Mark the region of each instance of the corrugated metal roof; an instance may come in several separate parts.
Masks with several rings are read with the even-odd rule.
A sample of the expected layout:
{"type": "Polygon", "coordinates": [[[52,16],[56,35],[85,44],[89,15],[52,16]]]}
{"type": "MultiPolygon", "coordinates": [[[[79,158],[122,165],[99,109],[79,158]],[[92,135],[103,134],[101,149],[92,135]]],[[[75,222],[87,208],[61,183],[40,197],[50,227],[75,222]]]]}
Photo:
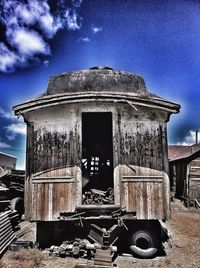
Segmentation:
{"type": "Polygon", "coordinates": [[[0,151],[0,155],[5,156],[10,158],[17,159],[15,156],[11,155],[1,152],[0,151]]]}
{"type": "Polygon", "coordinates": [[[169,145],[168,148],[168,155],[169,161],[179,160],[185,158],[189,157],[200,150],[200,144],[195,144],[191,145],[169,145]]]}

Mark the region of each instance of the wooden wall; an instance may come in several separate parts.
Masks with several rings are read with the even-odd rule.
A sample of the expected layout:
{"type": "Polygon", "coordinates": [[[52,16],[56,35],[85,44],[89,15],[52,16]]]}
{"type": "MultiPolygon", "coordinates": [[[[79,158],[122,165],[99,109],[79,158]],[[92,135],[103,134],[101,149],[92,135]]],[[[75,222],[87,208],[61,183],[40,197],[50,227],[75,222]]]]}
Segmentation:
{"type": "Polygon", "coordinates": [[[170,171],[171,181],[173,178],[174,183],[176,187],[175,191],[176,197],[180,198],[190,196],[188,197],[192,200],[196,199],[200,200],[200,160],[199,153],[195,153],[195,155],[191,155],[190,157],[170,162],[170,171]]]}
{"type": "Polygon", "coordinates": [[[187,181],[186,174],[187,169],[187,165],[186,161],[182,160],[184,161],[178,161],[176,164],[176,196],[179,197],[185,196],[187,193],[187,188],[188,186],[186,185],[187,181]]]}
{"type": "Polygon", "coordinates": [[[31,114],[28,120],[27,155],[27,170],[25,202],[26,219],[34,221],[47,221],[58,220],[61,211],[69,212],[74,211],[78,201],[80,204],[80,189],[78,188],[80,184],[80,148],[79,135],[77,131],[77,118],[73,109],[65,111],[62,107],[55,112],[54,108],[49,109],[31,114]]]}
{"type": "Polygon", "coordinates": [[[131,165],[127,166],[124,165],[119,167],[119,171],[121,184],[121,194],[120,192],[121,200],[121,205],[126,207],[127,211],[132,212],[136,212],[137,219],[159,219],[161,220],[170,218],[169,195],[169,179],[166,173],[151,169],[131,165]]]}
{"type": "Polygon", "coordinates": [[[189,169],[189,193],[188,193],[191,199],[195,199],[200,200],[200,157],[198,157],[196,158],[190,162],[189,169]]]}
{"type": "Polygon", "coordinates": [[[165,112],[145,107],[138,107],[136,109],[127,103],[102,103],[92,101],[91,103],[60,105],[53,107],[49,107],[26,114],[26,121],[28,125],[27,152],[26,205],[26,219],[37,220],[57,220],[61,211],[74,211],[76,207],[81,205],[82,194],[81,159],[82,152],[81,151],[82,142],[81,131],[81,117],[83,112],[111,112],[113,116],[113,140],[114,184],[115,204],[120,205],[127,206],[128,211],[135,210],[138,214],[140,219],[160,219],[167,218],[169,214],[169,206],[167,196],[169,193],[165,175],[161,171],[168,172],[166,123],[168,114],[165,112]],[[121,167],[127,167],[131,165],[142,168],[138,174],[126,174],[126,168],[121,171],[121,167]],[[157,170],[161,173],[153,173],[149,178],[149,173],[140,173],[145,171],[144,168],[151,170],[157,170]]]}
{"type": "Polygon", "coordinates": [[[120,129],[119,131],[120,135],[119,140],[120,148],[119,157],[120,155],[119,164],[131,165],[129,164],[156,169],[162,171],[168,172],[167,157],[167,148],[166,125],[164,122],[160,121],[156,117],[154,120],[150,120],[144,113],[142,118],[136,115],[131,117],[124,117],[124,110],[120,117],[120,129]]]}
{"type": "Polygon", "coordinates": [[[34,175],[32,178],[32,204],[31,208],[32,212],[32,220],[45,220],[47,221],[58,220],[60,212],[66,211],[70,212],[75,210],[76,202],[77,191],[76,187],[77,181],[76,175],[78,170],[74,167],[75,168],[64,168],[50,171],[39,174],[34,175]]]}

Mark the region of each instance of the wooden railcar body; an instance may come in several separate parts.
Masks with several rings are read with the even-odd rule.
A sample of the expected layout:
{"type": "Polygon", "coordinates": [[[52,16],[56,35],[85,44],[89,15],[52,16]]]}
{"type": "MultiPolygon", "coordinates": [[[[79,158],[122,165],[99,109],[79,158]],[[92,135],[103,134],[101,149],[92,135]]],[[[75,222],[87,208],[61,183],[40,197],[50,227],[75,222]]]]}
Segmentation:
{"type": "MultiPolygon", "coordinates": [[[[170,217],[169,196],[168,163],[167,150],[167,131],[166,127],[170,114],[178,112],[180,106],[148,93],[142,78],[123,72],[118,72],[111,70],[96,70],[78,73],[64,74],[50,80],[46,94],[13,108],[17,115],[23,115],[27,126],[26,197],[26,219],[33,221],[57,221],[61,212],[75,212],[77,207],[85,207],[82,203],[83,186],[82,169],[83,147],[83,114],[96,115],[101,114],[103,119],[109,114],[110,119],[111,141],[110,153],[112,160],[112,174],[114,193],[114,206],[126,207],[127,212],[135,212],[137,219],[166,219],[170,217]],[[89,77],[93,87],[86,87],[81,84],[89,77]],[[111,76],[114,76],[116,83],[109,80],[111,76]],[[77,84],[73,84],[75,79],[77,84]],[[134,82],[130,86],[130,81],[134,82]],[[73,86],[69,82],[69,78],[73,86]]],[[[92,124],[91,129],[96,127],[94,121],[87,121],[92,124]]],[[[98,117],[96,122],[98,126],[98,117]]]]}

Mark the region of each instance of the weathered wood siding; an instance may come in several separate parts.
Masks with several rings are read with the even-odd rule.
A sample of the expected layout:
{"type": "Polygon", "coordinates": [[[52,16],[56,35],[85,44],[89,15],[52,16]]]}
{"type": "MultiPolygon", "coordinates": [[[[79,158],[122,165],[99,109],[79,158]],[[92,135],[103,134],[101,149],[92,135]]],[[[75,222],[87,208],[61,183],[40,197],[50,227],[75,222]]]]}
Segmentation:
{"type": "Polygon", "coordinates": [[[166,219],[170,217],[169,198],[169,189],[168,166],[167,143],[167,135],[166,124],[167,118],[166,113],[145,107],[137,107],[137,110],[129,105],[123,105],[118,111],[118,119],[117,123],[118,129],[118,149],[117,154],[114,158],[118,161],[115,167],[115,201],[117,205],[125,206],[128,211],[136,212],[136,217],[139,219],[166,219]]]}
{"type": "Polygon", "coordinates": [[[189,169],[189,194],[190,198],[194,200],[195,199],[200,200],[200,157],[198,157],[190,162],[189,169]]]}
{"type": "Polygon", "coordinates": [[[138,219],[161,219],[169,217],[169,206],[167,196],[169,193],[168,185],[166,181],[169,177],[163,176],[162,171],[168,172],[167,147],[166,125],[167,117],[167,112],[140,106],[136,108],[128,103],[114,103],[94,101],[90,103],[78,103],[48,107],[26,114],[26,120],[28,124],[27,157],[26,202],[26,218],[31,220],[42,221],[58,220],[59,213],[62,211],[75,211],[76,206],[80,206],[82,197],[81,160],[82,132],[81,120],[83,112],[111,112],[113,120],[113,147],[114,177],[114,186],[115,204],[118,205],[126,206],[128,211],[136,211],[138,219]],[[123,172],[127,168],[121,170],[121,167],[128,167],[130,164],[137,168],[141,167],[137,174],[123,172]],[[157,170],[160,173],[146,174],[146,169],[151,170],[157,170]],[[132,178],[128,182],[126,176],[134,176],[143,176],[132,178]],[[144,177],[147,175],[153,175],[149,177],[144,177]]]}
{"type": "Polygon", "coordinates": [[[119,164],[126,165],[133,165],[150,168],[162,171],[168,172],[167,144],[166,118],[166,114],[155,110],[142,107],[135,109],[129,105],[123,105],[120,110],[118,119],[119,129],[119,164]]]}
{"type": "Polygon", "coordinates": [[[196,199],[200,200],[200,160],[199,153],[194,154],[196,155],[191,155],[191,157],[170,162],[170,174],[174,181],[175,191],[176,197],[180,198],[187,197],[188,197],[192,200],[196,199]]]}
{"type": "Polygon", "coordinates": [[[78,152],[79,141],[75,125],[71,130],[66,123],[62,125],[56,124],[56,122],[53,124],[45,124],[39,127],[33,131],[32,156],[32,164],[33,162],[31,173],[36,173],[41,171],[50,169],[54,168],[55,169],[61,167],[70,166],[74,166],[79,161],[77,152],[78,152]]]}
{"type": "Polygon", "coordinates": [[[61,211],[69,212],[74,211],[78,201],[80,198],[78,195],[77,181],[80,174],[80,158],[79,137],[77,131],[77,119],[73,109],[67,111],[60,109],[55,113],[55,109],[51,108],[44,111],[44,113],[40,112],[32,114],[28,126],[27,153],[27,167],[26,190],[26,218],[35,221],[48,221],[57,220],[61,211]]]}
{"type": "Polygon", "coordinates": [[[36,175],[32,177],[32,190],[33,194],[32,199],[32,220],[46,220],[50,221],[54,220],[58,220],[60,212],[65,211],[73,211],[75,210],[77,190],[76,187],[76,175],[77,171],[75,167],[73,168],[67,168],[59,169],[51,171],[36,175]]]}
{"type": "Polygon", "coordinates": [[[177,161],[176,166],[176,196],[178,197],[182,197],[187,194],[187,185],[186,187],[187,180],[186,176],[187,164],[185,161],[177,161]]]}
{"type": "Polygon", "coordinates": [[[119,171],[121,182],[121,205],[126,208],[128,212],[136,212],[137,219],[166,219],[170,217],[169,198],[169,179],[166,173],[151,169],[135,166],[126,166],[122,165],[124,166],[120,166],[119,171]]]}

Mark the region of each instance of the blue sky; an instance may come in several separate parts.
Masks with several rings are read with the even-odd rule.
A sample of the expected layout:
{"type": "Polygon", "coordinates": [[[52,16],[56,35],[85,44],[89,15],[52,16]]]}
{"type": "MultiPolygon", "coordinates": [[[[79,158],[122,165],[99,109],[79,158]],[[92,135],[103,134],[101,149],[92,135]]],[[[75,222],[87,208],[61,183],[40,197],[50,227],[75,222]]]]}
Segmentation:
{"type": "Polygon", "coordinates": [[[123,70],[135,73],[144,77],[148,90],[153,93],[182,105],[180,114],[172,116],[168,128],[168,134],[169,142],[175,144],[191,144],[195,142],[194,134],[195,130],[200,129],[200,107],[199,103],[200,95],[200,1],[185,1],[176,0],[172,1],[106,0],[66,0],[50,1],[30,0],[26,1],[10,0],[1,0],[0,5],[0,151],[16,156],[18,160],[17,164],[18,168],[24,167],[25,151],[25,126],[22,119],[18,119],[11,114],[12,106],[22,102],[45,91],[49,77],[56,74],[73,70],[87,69],[93,66],[109,66],[115,69],[123,70]]]}

